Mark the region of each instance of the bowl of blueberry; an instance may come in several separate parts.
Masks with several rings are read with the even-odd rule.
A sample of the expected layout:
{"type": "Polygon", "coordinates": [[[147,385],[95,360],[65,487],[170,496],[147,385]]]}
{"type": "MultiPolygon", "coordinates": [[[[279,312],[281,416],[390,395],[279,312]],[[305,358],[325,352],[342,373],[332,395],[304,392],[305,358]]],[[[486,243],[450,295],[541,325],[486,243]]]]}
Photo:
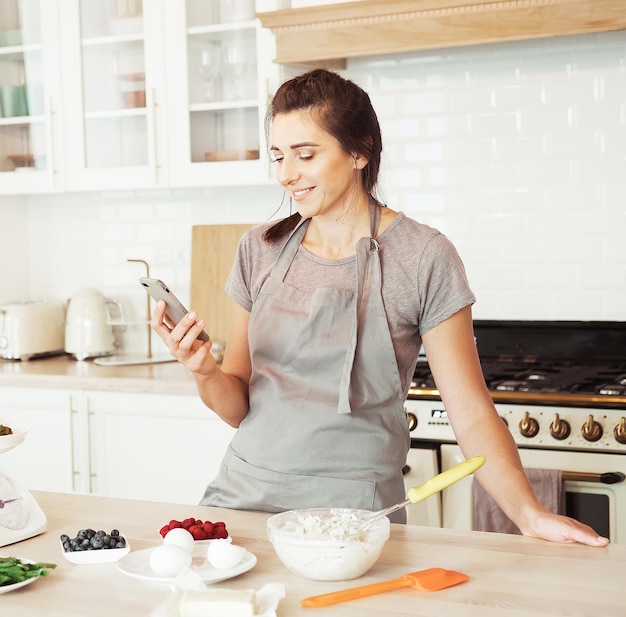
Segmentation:
{"type": "Polygon", "coordinates": [[[60,540],[62,551],[65,558],[72,563],[79,564],[114,563],[130,552],[130,545],[124,536],[120,534],[119,530],[114,529],[109,532],[88,528],[80,529],[73,537],[62,533],[60,540]]]}

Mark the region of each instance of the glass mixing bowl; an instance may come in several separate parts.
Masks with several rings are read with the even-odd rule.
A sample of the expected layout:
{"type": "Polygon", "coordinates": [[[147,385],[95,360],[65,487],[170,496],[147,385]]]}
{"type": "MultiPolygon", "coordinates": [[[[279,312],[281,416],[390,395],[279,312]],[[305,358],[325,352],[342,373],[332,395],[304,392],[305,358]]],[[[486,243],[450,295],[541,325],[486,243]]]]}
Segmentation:
{"type": "Polygon", "coordinates": [[[341,581],[354,579],[360,577],[376,563],[389,536],[390,530],[390,520],[386,517],[381,518],[365,531],[359,531],[356,526],[372,513],[367,510],[332,508],[315,508],[288,511],[274,515],[267,520],[267,533],[277,555],[281,561],[291,572],[304,578],[320,581],[341,581]]]}

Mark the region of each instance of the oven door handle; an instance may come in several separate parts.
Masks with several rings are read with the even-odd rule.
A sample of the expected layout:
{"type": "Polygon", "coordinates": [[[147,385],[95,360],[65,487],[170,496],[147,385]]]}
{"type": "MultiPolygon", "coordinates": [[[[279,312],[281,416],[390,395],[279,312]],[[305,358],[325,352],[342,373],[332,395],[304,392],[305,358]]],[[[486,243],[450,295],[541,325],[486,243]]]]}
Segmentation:
{"type": "Polygon", "coordinates": [[[613,484],[622,482],[626,479],[626,475],[621,472],[610,472],[600,473],[582,472],[562,471],[562,479],[565,481],[573,481],[590,482],[606,484],[613,484]]]}

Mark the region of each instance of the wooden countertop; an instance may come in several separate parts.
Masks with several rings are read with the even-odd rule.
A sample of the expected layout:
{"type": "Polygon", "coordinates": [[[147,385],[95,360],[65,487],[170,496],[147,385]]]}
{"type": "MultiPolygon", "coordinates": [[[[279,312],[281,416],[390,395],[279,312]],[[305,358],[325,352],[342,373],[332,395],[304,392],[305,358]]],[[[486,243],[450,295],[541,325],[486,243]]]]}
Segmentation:
{"type": "Polygon", "coordinates": [[[42,387],[137,392],[149,392],[165,394],[198,394],[191,374],[176,361],[122,366],[100,366],[90,360],[78,361],[64,355],[27,361],[16,361],[0,360],[0,386],[42,387]]]}
{"type": "Polygon", "coordinates": [[[127,537],[134,551],[159,545],[158,529],[167,521],[192,516],[206,520],[224,520],[234,540],[257,556],[258,563],[251,571],[216,585],[236,589],[259,588],[269,582],[284,583],[287,591],[277,611],[278,617],[318,616],[349,617],[399,616],[510,617],[555,615],[616,617],[624,614],[622,580],[626,564],[626,545],[593,548],[572,544],[557,544],[518,536],[392,525],[391,536],[377,564],[364,576],[354,581],[330,583],[308,581],[291,574],[282,566],[265,535],[266,514],[217,509],[194,505],[156,503],[67,494],[33,492],[48,518],[48,531],[41,535],[0,549],[0,554],[57,563],[58,567],[47,577],[1,597],[2,614],[38,617],[44,613],[49,617],[150,616],[170,594],[169,587],[127,577],[114,564],[94,565],[73,565],[63,558],[58,540],[61,533],[75,533],[83,527],[110,529],[116,527],[127,537]],[[431,593],[403,589],[319,609],[301,609],[300,600],[308,596],[398,577],[405,573],[431,567],[441,567],[460,570],[472,577],[468,582],[453,588],[431,593]]]}

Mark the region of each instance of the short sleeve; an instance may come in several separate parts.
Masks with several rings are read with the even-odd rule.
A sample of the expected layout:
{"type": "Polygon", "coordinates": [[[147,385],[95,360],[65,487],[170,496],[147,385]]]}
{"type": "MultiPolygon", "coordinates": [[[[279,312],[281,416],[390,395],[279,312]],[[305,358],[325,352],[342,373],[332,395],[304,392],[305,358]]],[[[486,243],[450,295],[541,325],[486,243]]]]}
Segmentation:
{"type": "Polygon", "coordinates": [[[420,335],[424,334],[466,306],[472,305],[475,301],[475,297],[470,288],[463,263],[451,241],[444,235],[440,233],[435,235],[430,239],[421,256],[421,263],[418,269],[418,293],[420,297],[421,314],[419,315],[420,335]]]}

